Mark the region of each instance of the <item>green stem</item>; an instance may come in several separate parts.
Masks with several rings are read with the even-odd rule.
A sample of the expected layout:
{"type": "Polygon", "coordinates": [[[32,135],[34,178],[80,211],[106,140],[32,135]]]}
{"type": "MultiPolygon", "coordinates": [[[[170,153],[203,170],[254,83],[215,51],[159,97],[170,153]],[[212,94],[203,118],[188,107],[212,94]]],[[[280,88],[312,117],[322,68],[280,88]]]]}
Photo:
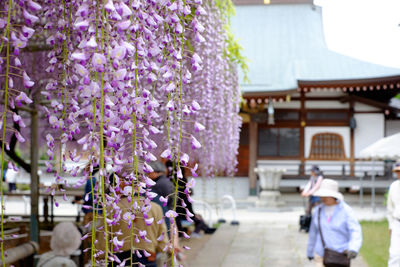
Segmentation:
{"type": "MultiPolygon", "coordinates": [[[[137,119],[136,114],[133,114],[133,123],[134,127],[133,138],[133,149],[132,153],[133,157],[133,170],[136,180],[133,180],[132,187],[132,195],[134,195],[134,190],[136,190],[138,181],[138,159],[136,154],[137,142],[137,129],[136,125],[137,123],[137,119]]],[[[133,226],[132,224],[131,230],[131,234],[130,238],[131,244],[131,261],[130,266],[132,267],[133,265],[133,255],[134,251],[133,244],[133,226]]],[[[135,79],[134,84],[135,94],[137,97],[138,93],[138,68],[136,68],[135,71],[135,79]]],[[[136,46],[135,53],[135,63],[137,67],[138,65],[138,58],[137,45],[137,41],[135,45],[136,46]]],[[[136,40],[137,40],[139,36],[139,32],[137,30],[136,35],[136,40]]]]}
{"type": "MultiPolygon", "coordinates": [[[[133,160],[132,164],[133,168],[133,172],[135,173],[136,180],[133,180],[132,185],[132,196],[136,190],[136,183],[138,182],[137,161],[136,151],[137,141],[137,130],[136,126],[137,120],[136,114],[133,114],[134,131],[133,136],[133,142],[132,146],[133,152],[132,150],[133,160]]],[[[130,260],[130,266],[132,267],[133,265],[133,255],[134,251],[133,244],[133,223],[131,227],[130,246],[131,253],[130,260]]],[[[135,77],[135,85],[136,87],[137,77],[135,77]]],[[[137,200],[132,200],[135,201],[137,200]]]]}
{"type": "MultiPolygon", "coordinates": [[[[90,152],[89,172],[90,172],[89,176],[90,176],[92,200],[92,214],[93,212],[92,221],[92,226],[91,247],[91,267],[95,266],[94,254],[95,250],[96,230],[96,225],[97,209],[95,203],[94,189],[92,173],[90,171],[90,166],[92,166],[93,158],[93,147],[92,145],[90,152]]],[[[93,102],[93,122],[92,137],[94,137],[95,125],[95,121],[96,115],[95,117],[96,107],[96,99],[94,99],[93,102]]]]}
{"type": "MultiPolygon", "coordinates": [[[[8,95],[9,79],[8,74],[9,76],[10,62],[10,44],[11,43],[7,42],[6,49],[6,79],[5,83],[4,102],[3,123],[2,142],[1,161],[2,159],[1,170],[1,174],[3,173],[4,165],[5,142],[6,128],[7,107],[8,103],[8,95]]],[[[3,190],[3,179],[0,179],[0,189],[1,207],[0,205],[1,211],[1,241],[0,245],[1,249],[1,255],[2,263],[3,267],[5,267],[4,242],[4,210],[3,205],[4,201],[3,190]]],[[[7,26],[6,30],[7,40],[9,40],[11,14],[12,4],[12,0],[9,0],[8,7],[8,17],[7,26]]]]}
{"type": "MultiPolygon", "coordinates": [[[[100,179],[102,182],[102,200],[103,220],[105,232],[105,266],[107,266],[108,258],[108,230],[106,216],[107,216],[106,212],[105,189],[105,184],[106,180],[104,174],[105,167],[104,156],[104,97],[104,72],[102,72],[100,76],[101,88],[101,94],[100,105],[101,103],[100,112],[100,164],[99,169],[100,175],[100,179]]],[[[108,39],[108,32],[105,32],[106,24],[105,0],[103,0],[102,7],[102,19],[103,23],[102,27],[101,50],[102,54],[104,51],[104,38],[108,39]]],[[[97,5],[99,4],[98,1],[100,0],[97,0],[97,5]]]]}
{"type": "MultiPolygon", "coordinates": [[[[96,229],[97,225],[97,221],[96,219],[99,211],[98,208],[95,208],[94,199],[95,199],[94,193],[93,182],[91,182],[91,187],[93,203],[93,208],[92,229],[92,237],[91,258],[91,267],[95,267],[95,261],[94,257],[95,251],[96,229]]],[[[96,124],[96,107],[97,101],[96,97],[94,97],[93,102],[93,121],[92,132],[92,136],[93,138],[95,134],[96,124]]],[[[99,0],[97,0],[96,3],[96,32],[95,34],[96,38],[96,42],[98,42],[98,38],[99,14],[99,0]]],[[[89,166],[92,166],[92,160],[93,146],[91,149],[91,153],[90,157],[91,157],[89,166]]],[[[98,72],[94,72],[94,78],[96,82],[98,79],[98,72]]],[[[99,175],[99,181],[97,182],[102,183],[101,178],[99,175]]],[[[107,245],[108,241],[105,237],[105,245],[106,243],[107,245]]],[[[99,199],[98,196],[98,192],[97,190],[96,198],[99,199]]],[[[98,49],[96,46],[96,51],[97,53],[98,49]]],[[[107,231],[107,229],[104,230],[107,231]]]]}
{"type": "Polygon", "coordinates": [[[103,131],[104,123],[104,85],[103,74],[101,74],[101,108],[100,113],[101,111],[100,130],[100,165],[99,169],[101,173],[100,175],[100,179],[102,184],[102,199],[103,221],[104,225],[106,242],[105,243],[105,266],[107,266],[108,250],[108,233],[106,217],[105,196],[105,177],[103,173],[104,171],[104,140],[103,142],[104,135],[103,131]]]}
{"type": "MultiPolygon", "coordinates": [[[[99,0],[96,0],[96,30],[95,37],[96,35],[96,40],[97,44],[99,42],[98,38],[99,38],[98,34],[99,20],[99,0]]],[[[97,53],[97,49],[96,47],[96,51],[97,53]]]]}
{"type": "MultiPolygon", "coordinates": [[[[182,57],[180,64],[179,90],[180,110],[179,131],[178,151],[177,152],[177,171],[181,170],[180,169],[180,160],[181,144],[182,140],[183,122],[183,102],[182,89],[183,67],[183,54],[182,57]]],[[[175,212],[176,209],[177,203],[178,188],[178,184],[179,178],[177,177],[175,185],[175,191],[174,204],[173,208],[175,212]]],[[[184,20],[182,16],[182,23],[183,28],[181,38],[181,52],[183,52],[184,46],[184,36],[185,30],[184,20]]],[[[174,260],[175,240],[175,236],[173,233],[172,238],[172,245],[173,249],[172,250],[171,261],[172,265],[174,264],[174,260]]],[[[186,1],[184,0],[184,6],[186,5],[186,1]]]]}
{"type": "MultiPolygon", "coordinates": [[[[63,80],[62,93],[63,108],[62,115],[62,120],[64,120],[66,115],[67,105],[67,68],[66,64],[68,55],[69,40],[70,34],[70,27],[72,18],[72,2],[71,0],[69,8],[68,21],[68,27],[69,28],[65,29],[66,39],[63,43],[63,59],[62,61],[63,67],[62,82],[63,80]]],[[[64,132],[61,126],[60,129],[60,139],[59,170],[60,175],[62,172],[62,137],[64,132]]],[[[66,19],[66,4],[65,0],[63,0],[62,3],[64,8],[63,13],[64,19],[66,19]]],[[[57,192],[59,188],[57,183],[57,192]]]]}

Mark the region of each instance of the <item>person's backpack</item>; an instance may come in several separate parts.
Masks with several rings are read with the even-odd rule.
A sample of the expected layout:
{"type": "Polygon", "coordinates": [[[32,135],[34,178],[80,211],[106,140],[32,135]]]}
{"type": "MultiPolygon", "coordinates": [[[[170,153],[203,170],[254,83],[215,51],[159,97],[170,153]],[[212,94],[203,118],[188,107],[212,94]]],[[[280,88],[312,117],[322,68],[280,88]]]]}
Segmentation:
{"type": "Polygon", "coordinates": [[[313,216],[305,214],[307,215],[301,215],[299,221],[300,228],[299,231],[305,230],[303,231],[308,232],[310,227],[312,217],[313,216]]]}

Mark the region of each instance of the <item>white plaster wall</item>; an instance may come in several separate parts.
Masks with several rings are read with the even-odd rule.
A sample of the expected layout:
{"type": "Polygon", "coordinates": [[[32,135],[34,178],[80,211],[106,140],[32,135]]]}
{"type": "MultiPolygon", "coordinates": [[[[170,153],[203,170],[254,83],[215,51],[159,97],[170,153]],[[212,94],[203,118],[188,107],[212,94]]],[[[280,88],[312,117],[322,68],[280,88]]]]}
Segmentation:
{"type": "Polygon", "coordinates": [[[345,152],[347,159],[350,155],[350,128],[348,127],[305,127],[305,157],[308,158],[310,153],[311,147],[312,138],[315,134],[328,132],[333,133],[335,133],[341,135],[343,140],[345,152]]]}
{"type": "MultiPolygon", "coordinates": [[[[300,109],[301,105],[301,102],[299,101],[292,101],[288,102],[284,101],[285,102],[281,102],[277,101],[279,102],[274,102],[273,105],[275,109],[283,108],[285,109],[287,108],[300,109]]],[[[267,105],[266,106],[267,108],[267,105]]]]}
{"type": "Polygon", "coordinates": [[[386,120],[386,129],[385,136],[389,136],[400,132],[400,120],[386,120]]]}
{"type": "Polygon", "coordinates": [[[369,145],[373,143],[383,137],[384,137],[385,123],[383,114],[355,114],[355,117],[357,126],[354,132],[355,152],[355,157],[358,158],[360,151],[369,145]]]}
{"type": "Polygon", "coordinates": [[[257,167],[263,167],[275,169],[283,169],[285,170],[284,174],[289,175],[297,175],[299,171],[299,166],[301,162],[300,160],[257,160],[257,167]]]}
{"type": "Polygon", "coordinates": [[[332,97],[342,96],[346,96],[348,94],[341,92],[343,91],[336,91],[320,90],[322,91],[318,91],[308,92],[307,91],[306,96],[310,96],[323,97],[327,96],[332,97]]]}
{"type": "Polygon", "coordinates": [[[372,106],[357,102],[355,102],[354,107],[355,112],[360,111],[380,111],[380,109],[372,106]]]}
{"type": "Polygon", "coordinates": [[[349,108],[349,104],[347,103],[342,103],[338,101],[306,101],[305,106],[307,108],[318,108],[327,109],[331,108],[336,109],[347,109],[349,108]]]}

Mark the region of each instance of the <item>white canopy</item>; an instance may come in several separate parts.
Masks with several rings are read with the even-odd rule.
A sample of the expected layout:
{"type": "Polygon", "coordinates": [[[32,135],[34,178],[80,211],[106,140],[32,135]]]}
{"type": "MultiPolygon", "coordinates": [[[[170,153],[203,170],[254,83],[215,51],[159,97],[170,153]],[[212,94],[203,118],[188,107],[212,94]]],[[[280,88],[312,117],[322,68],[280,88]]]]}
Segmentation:
{"type": "Polygon", "coordinates": [[[362,150],[359,157],[363,159],[390,159],[395,160],[400,159],[400,133],[398,133],[381,139],[362,150]]]}

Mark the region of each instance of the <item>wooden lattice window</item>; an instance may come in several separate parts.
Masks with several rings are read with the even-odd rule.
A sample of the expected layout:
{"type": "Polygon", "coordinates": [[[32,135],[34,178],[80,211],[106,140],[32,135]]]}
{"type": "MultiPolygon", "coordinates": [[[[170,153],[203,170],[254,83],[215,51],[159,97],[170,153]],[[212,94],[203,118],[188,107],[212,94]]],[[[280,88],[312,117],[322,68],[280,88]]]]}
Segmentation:
{"type": "Polygon", "coordinates": [[[344,148],[342,136],[338,134],[334,133],[320,133],[314,135],[312,139],[311,148],[309,159],[318,160],[342,160],[346,158],[344,148]]]}

